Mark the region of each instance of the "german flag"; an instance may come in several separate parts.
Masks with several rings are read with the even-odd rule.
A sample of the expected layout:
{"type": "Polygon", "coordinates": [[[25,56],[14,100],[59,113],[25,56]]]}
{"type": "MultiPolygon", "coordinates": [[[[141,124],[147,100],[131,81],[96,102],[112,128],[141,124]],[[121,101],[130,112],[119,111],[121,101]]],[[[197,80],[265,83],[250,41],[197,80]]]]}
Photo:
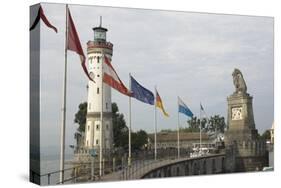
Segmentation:
{"type": "Polygon", "coordinates": [[[165,116],[168,117],[169,117],[169,115],[165,110],[163,106],[163,103],[159,94],[158,93],[157,89],[156,92],[156,107],[160,108],[165,116]]]}

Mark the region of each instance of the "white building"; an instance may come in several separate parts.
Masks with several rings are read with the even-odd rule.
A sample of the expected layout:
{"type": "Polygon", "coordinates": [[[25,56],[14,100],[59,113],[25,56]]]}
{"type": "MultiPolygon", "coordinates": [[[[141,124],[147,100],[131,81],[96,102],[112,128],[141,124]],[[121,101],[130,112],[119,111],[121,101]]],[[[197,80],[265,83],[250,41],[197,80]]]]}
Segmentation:
{"type": "Polygon", "coordinates": [[[106,35],[107,29],[100,26],[93,28],[94,32],[94,41],[90,41],[87,43],[88,65],[88,70],[90,75],[94,82],[89,80],[88,87],[88,98],[87,115],[85,129],[85,148],[90,149],[94,148],[99,151],[100,146],[101,142],[103,151],[110,152],[113,146],[113,129],[112,120],[111,97],[111,89],[107,84],[102,83],[103,63],[105,54],[109,60],[111,60],[113,49],[113,44],[106,41],[106,35]],[[101,112],[103,112],[103,125],[101,122],[101,112]],[[103,105],[101,104],[103,99],[103,105]]]}
{"type": "Polygon", "coordinates": [[[270,130],[271,143],[274,144],[274,123],[273,121],[272,126],[270,130]]]}
{"type": "MultiPolygon", "coordinates": [[[[177,132],[159,132],[161,133],[157,133],[157,147],[158,149],[177,148],[177,132]]],[[[200,143],[200,133],[198,132],[180,132],[180,148],[191,148],[196,144],[200,143]]],[[[149,134],[148,137],[148,148],[150,149],[154,149],[154,134],[149,134]]],[[[206,133],[202,133],[202,144],[206,144],[213,143],[212,140],[211,141],[206,133]]]]}

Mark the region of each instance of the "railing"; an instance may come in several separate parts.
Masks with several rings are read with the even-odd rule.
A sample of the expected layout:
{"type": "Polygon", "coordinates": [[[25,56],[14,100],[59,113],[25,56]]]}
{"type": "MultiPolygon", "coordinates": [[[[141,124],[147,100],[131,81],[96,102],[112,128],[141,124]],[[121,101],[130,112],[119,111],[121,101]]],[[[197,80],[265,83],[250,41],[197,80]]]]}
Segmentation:
{"type": "MultiPolygon", "coordinates": [[[[113,161],[108,161],[104,167],[103,172],[108,173],[101,177],[96,174],[100,171],[98,169],[99,165],[95,165],[95,174],[93,178],[91,175],[92,166],[91,162],[78,165],[68,168],[64,169],[63,171],[59,170],[42,174],[34,173],[36,172],[31,172],[31,181],[35,182],[39,180],[41,185],[61,184],[70,183],[68,182],[74,183],[78,181],[80,182],[84,181],[88,181],[103,180],[103,177],[109,174],[117,174],[118,178],[116,179],[131,179],[138,178],[143,172],[160,165],[161,166],[165,162],[175,160],[177,157],[177,149],[159,149],[157,157],[158,159],[156,162],[154,159],[154,151],[150,150],[145,151],[132,154],[132,163],[130,167],[128,167],[127,155],[123,154],[122,158],[115,158],[115,164],[113,167],[113,161]],[[59,176],[60,172],[63,172],[65,179],[60,183],[59,176]],[[98,177],[95,180],[94,177],[98,177]]],[[[182,156],[189,156],[189,150],[182,149],[181,152],[182,156]]],[[[85,155],[89,152],[85,151],[85,155]]]]}
{"type": "Polygon", "coordinates": [[[82,168],[86,170],[89,169],[88,165],[82,164],[84,165],[80,165],[73,167],[67,168],[63,170],[59,170],[43,174],[39,174],[35,172],[31,171],[31,181],[33,182],[37,182],[34,180],[39,179],[40,179],[41,185],[61,184],[66,184],[64,183],[70,182],[75,183],[77,179],[77,178],[85,176],[85,174],[81,173],[79,174],[77,173],[79,168],[82,168]],[[69,176],[66,178],[61,182],[59,180],[59,176],[60,172],[63,172],[65,177],[66,177],[66,173],[69,172],[69,176]],[[73,173],[75,174],[72,174],[73,173]]]}
{"type": "MultiPolygon", "coordinates": [[[[176,158],[165,159],[146,161],[135,161],[129,168],[128,166],[123,169],[120,174],[120,180],[126,180],[139,179],[141,178],[151,171],[161,167],[173,164],[182,162],[188,160],[192,161],[196,160],[200,160],[204,158],[211,158],[216,157],[223,156],[223,154],[210,154],[212,155],[208,155],[200,156],[192,158],[188,157],[176,158]]],[[[222,165],[222,169],[224,168],[222,165]]]]}
{"type": "Polygon", "coordinates": [[[126,167],[122,172],[120,179],[124,180],[133,179],[138,179],[140,178],[146,173],[153,169],[158,168],[165,165],[169,164],[173,161],[175,161],[178,159],[174,159],[175,158],[171,159],[154,160],[150,161],[140,161],[133,164],[129,167],[126,167]]]}

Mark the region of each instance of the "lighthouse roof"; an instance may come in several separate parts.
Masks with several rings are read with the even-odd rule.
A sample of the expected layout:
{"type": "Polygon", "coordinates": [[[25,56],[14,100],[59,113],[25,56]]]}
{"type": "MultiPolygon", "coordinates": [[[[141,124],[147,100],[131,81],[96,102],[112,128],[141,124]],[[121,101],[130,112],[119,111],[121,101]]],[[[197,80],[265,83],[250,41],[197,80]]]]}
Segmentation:
{"type": "Polygon", "coordinates": [[[105,31],[105,32],[108,31],[107,29],[100,26],[98,27],[94,27],[93,30],[96,31],[96,30],[105,31]]]}

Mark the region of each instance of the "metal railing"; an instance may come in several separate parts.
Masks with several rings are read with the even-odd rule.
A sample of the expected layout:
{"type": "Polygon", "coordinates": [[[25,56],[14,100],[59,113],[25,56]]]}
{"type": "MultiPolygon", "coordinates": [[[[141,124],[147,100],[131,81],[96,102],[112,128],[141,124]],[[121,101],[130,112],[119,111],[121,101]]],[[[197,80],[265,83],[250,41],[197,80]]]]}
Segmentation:
{"type": "Polygon", "coordinates": [[[59,170],[43,174],[39,174],[33,171],[31,171],[31,178],[30,178],[32,182],[36,182],[36,180],[40,179],[40,184],[43,185],[60,184],[64,184],[69,182],[74,183],[75,183],[78,178],[85,176],[86,175],[82,173],[78,173],[78,169],[84,168],[82,169],[86,170],[89,169],[88,165],[84,164],[83,165],[79,165],[74,167],[67,168],[63,170],[59,170]],[[59,176],[60,172],[63,172],[67,178],[66,178],[61,182],[59,180],[59,176]],[[68,177],[66,175],[67,172],[69,174],[68,177]]]}
{"type": "MultiPolygon", "coordinates": [[[[156,162],[154,159],[154,152],[149,150],[132,154],[132,163],[130,167],[128,166],[127,155],[119,156],[119,159],[116,159],[116,165],[111,165],[113,162],[108,161],[104,167],[103,171],[107,173],[105,175],[116,173],[119,177],[117,178],[121,180],[130,179],[135,179],[137,178],[146,171],[156,167],[156,166],[163,165],[164,162],[175,160],[177,157],[177,149],[159,149],[156,162]]],[[[63,170],[62,171],[64,174],[65,179],[61,183],[59,180],[59,175],[61,170],[54,171],[42,174],[40,174],[31,171],[31,181],[34,182],[39,181],[41,185],[61,184],[70,183],[74,183],[78,181],[80,182],[100,180],[104,179],[98,175],[91,176],[91,163],[82,163],[84,164],[74,166],[63,170]]],[[[181,152],[182,156],[188,156],[188,150],[183,149],[181,152]]],[[[99,170],[94,170],[97,174],[99,170]]],[[[95,165],[97,169],[99,165],[95,165]]]]}

